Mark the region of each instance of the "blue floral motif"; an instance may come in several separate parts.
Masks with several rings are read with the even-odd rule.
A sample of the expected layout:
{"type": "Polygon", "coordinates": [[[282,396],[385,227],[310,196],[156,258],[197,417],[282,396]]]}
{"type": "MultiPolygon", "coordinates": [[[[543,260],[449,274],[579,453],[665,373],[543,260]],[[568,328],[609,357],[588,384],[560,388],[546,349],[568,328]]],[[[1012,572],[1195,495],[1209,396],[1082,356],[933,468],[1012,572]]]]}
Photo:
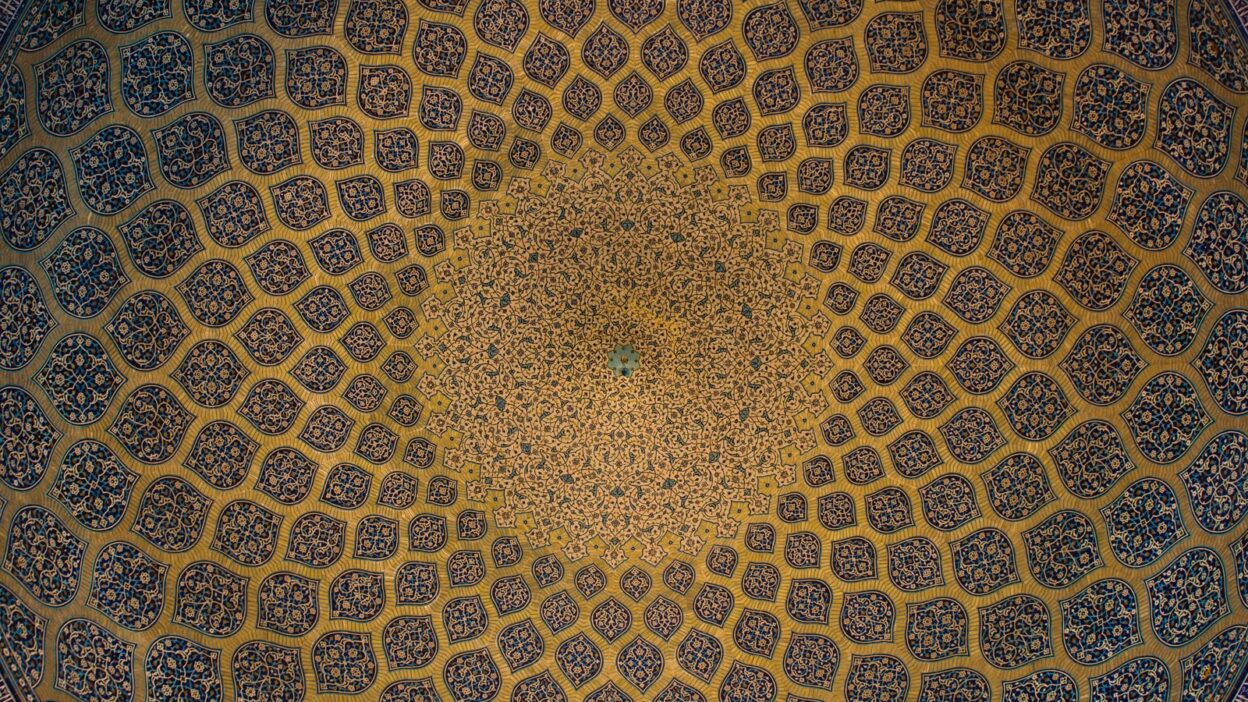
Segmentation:
{"type": "Polygon", "coordinates": [[[107,411],[115,394],[126,381],[125,376],[119,373],[100,341],[89,335],[76,333],[63,336],[52,349],[47,360],[32,379],[46,391],[58,413],[68,422],[75,425],[88,425],[101,419],[107,411]]]}
{"type": "Polygon", "coordinates": [[[75,618],[65,622],[58,632],[56,640],[56,688],[70,693],[83,702],[131,702],[135,695],[135,687],[133,666],[135,645],[118,637],[107,629],[87,619],[75,618]]]}
{"type": "Polygon", "coordinates": [[[137,115],[148,118],[164,114],[181,104],[194,98],[192,49],[188,40],[177,32],[157,32],[138,42],[120,48],[121,64],[121,94],[128,108],[137,115]]]}
{"type": "Polygon", "coordinates": [[[62,308],[73,317],[91,318],[101,313],[120,289],[130,282],[124,271],[116,248],[111,238],[100,229],[88,225],[71,231],[41,263],[52,284],[52,293],[62,308]]]}
{"type": "Polygon", "coordinates": [[[1112,658],[1127,648],[1138,645],[1143,641],[1139,626],[1137,597],[1130,585],[1121,579],[1111,578],[1092,583],[1074,596],[1061,601],[1062,623],[1062,638],[1067,652],[1074,661],[1083,665],[1096,665],[1112,658]]]}
{"type": "Polygon", "coordinates": [[[61,224],[76,213],[69,199],[64,170],[57,156],[45,148],[35,147],[19,156],[0,178],[0,231],[8,245],[20,251],[32,250],[43,244],[61,224]]]}
{"type": "Polygon", "coordinates": [[[35,68],[37,87],[37,113],[41,124],[48,133],[63,137],[75,134],[100,117],[113,111],[110,84],[111,67],[106,49],[95,40],[85,39],[71,44],[35,68]]]}
{"type": "Polygon", "coordinates": [[[98,214],[109,215],[118,213],[132,205],[143,195],[155,187],[150,178],[146,148],[137,132],[124,125],[112,125],[102,129],[78,147],[69,150],[74,163],[80,193],[87,207],[98,214]]]}
{"type": "Polygon", "coordinates": [[[84,439],[67,448],[60,470],[48,491],[49,496],[57,500],[86,528],[93,531],[104,531],[112,528],[120,522],[127,509],[131,492],[140,476],[124,465],[114,451],[105,444],[92,439],[84,439]]]}
{"type": "Polygon", "coordinates": [[[128,542],[113,542],[102,547],[95,561],[87,604],[103,613],[122,626],[133,631],[141,631],[152,627],[160,617],[164,606],[165,579],[169,566],[156,561],[128,542]]]}
{"type": "Polygon", "coordinates": [[[59,324],[44,301],[42,291],[33,276],[24,268],[17,266],[0,267],[0,369],[10,371],[19,370],[31,362],[46,338],[59,324]]]}

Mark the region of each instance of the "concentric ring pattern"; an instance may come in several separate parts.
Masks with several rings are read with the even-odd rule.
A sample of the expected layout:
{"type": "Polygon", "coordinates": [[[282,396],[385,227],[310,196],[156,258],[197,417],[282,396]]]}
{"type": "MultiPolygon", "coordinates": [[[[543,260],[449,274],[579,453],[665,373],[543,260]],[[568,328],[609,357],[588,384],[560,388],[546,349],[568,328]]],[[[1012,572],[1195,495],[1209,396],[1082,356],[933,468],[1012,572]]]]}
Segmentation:
{"type": "Polygon", "coordinates": [[[777,702],[1224,702],[1236,697],[1248,660],[1248,2],[1234,0],[37,0],[18,8],[0,80],[0,674],[0,699],[96,702],[374,700],[385,702],[777,702]]]}

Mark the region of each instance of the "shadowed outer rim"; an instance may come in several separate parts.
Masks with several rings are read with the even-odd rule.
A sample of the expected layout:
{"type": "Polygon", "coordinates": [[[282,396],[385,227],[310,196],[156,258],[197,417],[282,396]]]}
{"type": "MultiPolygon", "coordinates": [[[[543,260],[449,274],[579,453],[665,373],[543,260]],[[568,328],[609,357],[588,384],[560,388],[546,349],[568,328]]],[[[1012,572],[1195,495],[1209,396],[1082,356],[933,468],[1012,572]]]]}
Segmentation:
{"type": "MultiPolygon", "coordinates": [[[[7,72],[11,65],[20,44],[19,37],[24,36],[30,25],[31,11],[36,2],[53,2],[58,0],[0,0],[0,73],[7,72]]],[[[39,702],[39,698],[15,659],[16,654],[8,644],[7,637],[0,637],[0,702],[39,702]]]]}
{"type": "Polygon", "coordinates": [[[1223,0],[1228,10],[1229,17],[1236,26],[1244,40],[1248,43],[1248,0],[1223,0]]]}
{"type": "MultiPolygon", "coordinates": [[[[6,637],[0,635],[0,702],[40,702],[40,698],[36,695],[30,682],[17,664],[16,654],[9,645],[6,637]]],[[[33,0],[25,0],[27,5],[33,0]]]]}
{"type": "MultiPolygon", "coordinates": [[[[1248,664],[1242,666],[1236,677],[1224,702],[1245,702],[1248,698],[1248,664]]],[[[1245,6],[1248,6],[1248,2],[1244,2],[1245,6]]]]}
{"type": "MultiPolygon", "coordinates": [[[[0,0],[0,73],[6,73],[11,66],[21,43],[20,39],[29,31],[34,13],[30,10],[38,3],[56,2],[64,0],[0,0]]],[[[0,636],[0,702],[41,702],[30,682],[17,664],[16,653],[8,644],[5,637],[0,636]]]]}
{"type": "Polygon", "coordinates": [[[32,7],[38,2],[51,2],[57,0],[0,0],[0,70],[7,70],[11,64],[20,44],[18,37],[23,36],[29,28],[32,7]]]}

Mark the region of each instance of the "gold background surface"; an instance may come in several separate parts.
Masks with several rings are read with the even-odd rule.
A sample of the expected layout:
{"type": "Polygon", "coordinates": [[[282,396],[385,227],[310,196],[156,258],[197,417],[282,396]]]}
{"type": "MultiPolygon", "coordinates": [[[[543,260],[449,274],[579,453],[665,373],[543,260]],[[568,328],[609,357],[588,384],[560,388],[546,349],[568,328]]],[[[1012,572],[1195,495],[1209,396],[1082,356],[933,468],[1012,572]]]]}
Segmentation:
{"type": "MultiPolygon", "coordinates": [[[[411,3],[400,51],[366,55],[344,39],[350,1],[338,2],[332,32],[301,38],[280,37],[265,19],[265,0],[257,0],[251,19],[210,33],[191,27],[178,0],[166,15],[120,36],[99,26],[95,0],[88,0],[80,21],[46,47],[14,57],[24,82],[26,134],[0,160],[2,171],[36,145],[58,155],[75,213],[33,251],[4,248],[2,262],[31,272],[56,323],[26,366],[1,373],[1,384],[25,387],[61,434],[42,480],[29,491],[0,487],[5,528],[24,505],[42,505],[87,543],[77,595],[63,607],[44,605],[4,568],[0,580],[46,623],[39,695],[46,700],[71,696],[57,685],[56,635],[66,620],[85,617],[134,646],[134,699],[159,699],[144,681],[143,656],[157,638],[174,634],[219,652],[223,699],[238,699],[231,660],[239,645],[259,639],[299,650],[307,698],[376,698],[395,681],[429,678],[448,701],[442,666],[458,653],[489,648],[503,676],[499,699],[509,699],[520,680],[549,670],[570,699],[583,699],[610,681],[634,700],[653,699],[675,678],[715,700],[735,660],[774,675],[778,698],[851,699],[845,687],[852,657],[884,653],[900,658],[910,675],[905,699],[919,699],[923,676],[957,667],[978,670],[1002,700],[1002,684],[1040,670],[1062,669],[1078,682],[1079,699],[1090,699],[1089,681],[1137,657],[1154,656],[1168,665],[1173,701],[1185,676],[1180,662],[1232,624],[1248,624],[1234,544],[1243,544],[1243,525],[1215,535],[1197,525],[1179,475],[1217,434],[1246,424],[1220,406],[1193,365],[1217,319],[1245,303],[1242,295],[1219,291],[1184,252],[1201,206],[1213,192],[1228,190],[1246,199],[1244,140],[1248,101],[1193,64],[1187,0],[1177,2],[1178,56],[1163,68],[1148,71],[1106,50],[1102,3],[1090,3],[1091,45],[1077,57],[1061,60],[1021,47],[1017,7],[1005,2],[1006,47],[985,62],[956,59],[942,53],[935,2],[868,2],[850,23],[813,29],[795,0],[782,0],[800,29],[796,47],[785,56],[758,62],[751,56],[741,21],[760,1],[733,3],[729,27],[698,41],[670,1],[660,17],[634,33],[601,2],[574,38],[546,24],[537,5],[526,0],[530,25],[514,54],[480,41],[473,26],[476,0],[460,16],[411,3]],[[475,266],[471,238],[489,229],[492,211],[517,213],[516,177],[540,197],[559,179],[619,173],[631,158],[653,166],[664,153],[677,160],[672,176],[685,187],[702,179],[718,201],[740,186],[750,193],[739,212],[745,228],[762,220],[773,252],[795,245],[776,290],[799,291],[802,318],[827,317],[813,337],[796,340],[831,368],[799,383],[827,406],[791,416],[802,443],[763,437],[775,458],[726,504],[697,521],[696,531],[618,545],[572,539],[566,530],[540,528],[529,511],[503,509],[510,496],[482,486],[478,462],[451,469],[443,461],[464,439],[452,417],[449,431],[434,433],[427,423],[452,403],[448,397],[422,394],[422,378],[447,372],[445,361],[419,353],[421,339],[447,333],[446,324],[426,315],[427,300],[453,301],[457,291],[440,271],[475,266]],[[1222,558],[1228,613],[1181,648],[1167,647],[1156,636],[1145,582],[1197,545],[1210,548],[1222,558]],[[51,136],[36,117],[36,67],[69,45],[89,37],[107,50],[112,109],[67,137],[51,136]],[[1195,177],[1157,146],[1162,91],[1179,78],[1193,78],[1234,110],[1229,156],[1214,177],[1195,177]],[[78,331],[99,339],[125,380],[100,419],[84,427],[66,422],[34,379],[58,339],[78,331]],[[138,476],[123,518],[109,531],[86,530],[49,491],[68,447],[88,437],[104,443],[138,476]],[[1156,476],[1176,491],[1188,535],[1144,568],[1128,568],[1112,555],[1102,511],[1132,482],[1156,476]],[[42,261],[68,232],[89,224],[111,236],[127,280],[97,317],[77,320],[58,306],[42,261]],[[75,184],[73,150],[108,124],[131,126],[143,138],[153,189],[115,215],[92,213],[75,184]],[[1094,666],[1076,663],[1062,644],[1062,601],[1109,577],[1125,579],[1135,589],[1141,643],[1094,666]],[[1167,370],[1188,377],[1211,421],[1175,463],[1158,464],[1141,453],[1122,416],[1150,379],[1167,370]],[[102,546],[120,539],[168,567],[160,619],[146,631],[127,630],[87,603],[95,558],[102,546]],[[122,95],[119,49],[163,30],[187,37],[194,57],[194,98],[157,117],[143,118],[128,109],[122,95]],[[1107,219],[1123,167],[1143,159],[1155,162],[1191,191],[1178,240],[1162,250],[1142,249],[1107,219]],[[1157,354],[1123,316],[1144,273],[1163,263],[1185,270],[1210,306],[1191,345],[1174,357],[1157,354]],[[1109,149],[1071,127],[1076,77],[1095,64],[1113,65],[1148,86],[1144,136],[1127,149],[1109,149]],[[247,578],[247,613],[241,630],[220,639],[172,621],[178,573],[201,559],[219,563],[247,578]],[[980,609],[1021,592],[1041,599],[1051,614],[1052,655],[1015,670],[995,669],[979,653],[980,609]],[[1059,590],[1040,585],[1029,572],[1022,534],[1064,508],[1083,512],[1096,527],[1101,566],[1059,590]],[[138,270],[116,232],[145,206],[168,197],[189,209],[204,249],[168,278],[155,279],[138,270]],[[142,465],[108,432],[131,391],[151,382],[169,389],[195,417],[176,453],[158,465],[142,465]],[[192,332],[160,367],[147,371],[128,365],[104,325],[139,290],[159,290],[175,305],[192,332]],[[1136,468],[1094,499],[1077,498],[1060,481],[1049,453],[1077,426],[1096,418],[1116,427],[1136,468]],[[1058,365],[1088,328],[1103,324],[1118,326],[1147,366],[1112,405],[1088,403],[1058,365]],[[140,497],[152,481],[172,473],[213,499],[203,534],[192,550],[165,552],[132,532],[140,497]],[[175,188],[161,176],[154,131],[191,112],[211,112],[223,125],[230,169],[191,189],[175,188]],[[276,78],[273,95],[236,109],[210,100],[204,82],[205,47],[242,34],[256,34],[274,47],[276,78]],[[1087,218],[1064,220],[1032,198],[1042,153],[1070,141],[1112,164],[1099,205],[1087,218]],[[993,81],[1005,66],[1021,59],[1064,75],[1063,112],[1056,128],[1041,137],[1024,135],[999,122],[993,81]],[[1083,305],[1055,281],[1071,243],[1091,229],[1106,232],[1137,262],[1115,303],[1099,312],[1083,305]],[[1021,521],[1004,520],[988,502],[980,475],[1017,450],[1039,456],[1058,499],[1021,521]],[[246,568],[210,548],[221,509],[235,499],[251,499],[284,517],[275,555],[263,565],[246,568]],[[214,420],[232,421],[260,443],[249,474],[236,488],[219,491],[183,464],[197,431],[214,420]],[[218,409],[197,405],[170,375],[193,345],[205,339],[223,340],[250,372],[231,401],[218,409]],[[209,258],[235,264],[256,299],[224,327],[202,327],[175,286],[209,258]],[[1019,278],[986,254],[1003,215],[1023,208],[1062,231],[1051,264],[1036,278],[1019,278]],[[377,668],[375,681],[357,696],[318,692],[312,643],[331,631],[369,632],[377,668]],[[197,203],[229,180],[249,181],[260,193],[272,228],[239,248],[226,248],[212,241],[197,203]],[[308,634],[291,638],[256,626],[257,586],[279,570],[318,580],[320,619],[308,634]],[[989,526],[1009,534],[1020,579],[989,595],[969,594],[954,573],[949,545],[989,526]],[[1033,442],[1018,435],[998,404],[1017,378],[1030,371],[1046,372],[1061,388],[1074,411],[1051,436],[1033,442]],[[969,619],[967,653],[936,662],[916,660],[906,645],[907,608],[938,597],[961,601],[969,619]],[[242,168],[235,122],[266,110],[286,110],[299,126],[300,162],[268,176],[242,168]],[[1077,321],[1050,356],[1027,359],[999,326],[1020,296],[1035,289],[1051,292],[1077,321]],[[346,103],[307,111],[284,94],[289,50],[331,46],[347,60],[346,103]],[[920,92],[924,79],[942,68],[983,76],[982,116],[972,129],[958,134],[923,123],[920,92]],[[1011,199],[996,204],[963,187],[971,143],[993,134],[1029,149],[1024,181],[1011,199]],[[873,72],[863,38],[872,19],[893,12],[920,13],[929,50],[920,68],[907,73],[873,72]],[[752,85],[761,72],[792,64],[802,99],[782,115],[754,115],[748,132],[722,140],[712,122],[713,106],[741,96],[753,107],[752,85]],[[321,466],[308,497],[297,505],[282,505],[254,489],[260,459],[282,445],[297,447],[321,466]],[[982,243],[969,255],[954,258],[924,240],[937,206],[953,197],[968,199],[991,216],[982,243]],[[259,434],[237,411],[250,386],[266,378],[284,379],[306,403],[290,431],[276,437],[259,434]],[[347,522],[345,554],[327,568],[285,560],[291,523],[314,510],[347,522]],[[945,362],[971,336],[991,337],[1018,366],[989,393],[967,394],[945,362]],[[950,455],[937,428],[970,405],[990,412],[1007,443],[980,464],[963,464],[950,455]],[[277,307],[293,319],[304,340],[276,366],[256,364],[234,336],[261,307],[277,307]],[[404,615],[432,615],[439,642],[436,658],[418,670],[390,669],[380,640],[383,625],[404,615]],[[992,319],[975,325],[962,321],[942,302],[956,274],[972,265],[985,267],[1011,288],[992,319]],[[785,646],[794,633],[820,633],[836,641],[840,658],[831,690],[797,685],[781,669],[785,646]],[[937,530],[922,515],[920,487],[949,472],[966,476],[976,490],[980,516],[950,531],[937,530]],[[277,238],[297,244],[312,274],[289,294],[272,298],[259,289],[243,257],[277,238]],[[380,615],[366,623],[330,618],[329,585],[343,570],[383,571],[387,601],[380,615]],[[937,544],[944,583],[920,592],[901,592],[888,577],[887,545],[922,534],[937,544]],[[406,118],[375,119],[355,102],[362,66],[399,65],[412,79],[411,107],[406,118]],[[893,640],[862,645],[846,639],[837,619],[846,593],[882,591],[896,604],[893,640]],[[411,53],[422,20],[455,25],[469,40],[459,77],[432,77],[415,70],[411,53]],[[297,174],[314,176],[327,186],[331,216],[304,232],[278,221],[270,189],[297,174]],[[902,149],[920,136],[957,146],[952,180],[928,194],[898,183],[902,149]],[[860,74],[846,91],[816,93],[802,72],[802,57],[818,42],[851,36],[860,74]],[[349,117],[363,129],[365,162],[329,171],[313,159],[307,124],[332,117],[349,117]],[[865,89],[882,84],[907,88],[912,115],[904,131],[888,138],[863,133],[856,107],[865,89]],[[921,301],[906,299],[889,281],[899,258],[918,249],[951,266],[936,293],[921,301]],[[792,578],[821,577],[835,592],[828,625],[795,622],[785,611],[785,597],[792,578]],[[887,445],[910,429],[924,429],[935,441],[945,462],[919,477],[907,478],[894,471],[887,445]],[[345,275],[332,275],[317,267],[308,239],[338,226],[356,233],[365,261],[345,275]],[[292,304],[320,284],[337,288],[352,307],[349,319],[324,335],[304,326],[292,304]],[[291,379],[291,370],[309,348],[331,346],[348,365],[341,383],[326,394],[312,394],[291,379]],[[409,559],[435,562],[443,584],[435,602],[419,608],[395,603],[394,569],[409,559]],[[877,548],[877,577],[864,582],[842,582],[829,569],[829,543],[854,536],[870,540],[877,548]],[[355,421],[349,440],[337,451],[319,453],[297,437],[313,408],[333,404],[355,421]],[[554,655],[560,643],[582,631],[602,650],[603,672],[578,689],[561,676],[554,655]],[[328,469],[353,462],[374,474],[364,505],[348,511],[318,501],[328,469]],[[894,535],[875,530],[862,510],[866,496],[886,486],[900,487],[911,500],[915,524],[894,535]],[[572,65],[554,89],[525,75],[520,58],[541,32],[567,45],[572,65]],[[496,647],[501,629],[531,618],[546,641],[543,658],[523,671],[509,672],[496,647]],[[911,318],[935,311],[958,330],[947,351],[932,360],[913,355],[899,337],[911,318]],[[513,67],[515,83],[502,106],[478,100],[465,84],[477,53],[500,57],[513,67]],[[384,184],[387,211],[362,223],[346,217],[333,183],[368,174],[384,184]],[[918,237],[897,243],[874,230],[876,206],[894,194],[926,204],[918,237]],[[440,616],[449,599],[479,594],[489,614],[488,630],[470,642],[448,643],[440,616]],[[849,137],[833,148],[810,147],[803,138],[802,115],[818,103],[845,103],[849,114],[849,137]],[[375,131],[409,127],[420,139],[420,167],[399,173],[385,172],[373,160],[375,131]],[[381,562],[353,558],[355,526],[369,513],[399,520],[398,552],[381,562]],[[709,682],[691,676],[677,663],[677,646],[691,628],[709,632],[723,643],[724,660],[709,682]],[[708,49],[731,39],[746,59],[747,77],[736,87],[715,94],[697,70],[708,49]],[[934,419],[914,418],[898,394],[922,370],[938,375],[957,399],[934,419]],[[604,23],[629,42],[628,61],[607,79],[596,76],[584,63],[581,44],[604,23]],[[746,653],[733,644],[733,629],[745,608],[770,612],[782,628],[771,658],[746,653]],[[665,666],[654,685],[640,691],[616,670],[617,653],[639,636],[662,651],[665,666]],[[846,185],[844,161],[851,149],[865,144],[890,149],[889,182],[874,191],[846,185]],[[688,44],[684,69],[662,80],[641,64],[642,41],[667,26],[688,44]],[[423,86],[451,87],[464,101],[455,131],[430,131],[417,116],[423,86]],[[445,515],[452,529],[447,546],[434,555],[409,551],[407,524],[422,512],[445,515]],[[353,452],[359,433],[370,422],[385,423],[398,434],[398,453],[384,465],[372,465],[353,452]],[[372,362],[354,361],[337,341],[355,321],[372,321],[387,337],[387,348],[372,362]],[[603,105],[589,121],[568,114],[558,96],[578,73],[602,87],[603,105]],[[466,154],[465,177],[449,182],[429,177],[427,144],[441,140],[459,142],[466,154]],[[464,135],[472,110],[497,113],[509,126],[502,152],[479,150],[464,135]],[[469,589],[447,584],[447,557],[458,548],[485,551],[487,578],[469,589]],[[693,598],[707,581],[731,590],[736,605],[722,628],[697,619],[693,598]],[[420,498],[405,511],[377,505],[378,485],[394,469],[420,478],[420,498]],[[516,125],[509,108],[525,88],[548,96],[554,112],[541,134],[516,125]],[[866,486],[847,481],[839,458],[863,445],[885,457],[885,477],[866,486]],[[873,333],[857,317],[865,299],[885,293],[907,309],[893,332],[873,333]],[[888,343],[910,362],[898,381],[877,388],[862,366],[869,351],[888,343]],[[368,252],[364,232],[389,221],[407,234],[408,256],[387,264],[368,252]],[[489,599],[494,580],[516,574],[527,579],[533,598],[525,610],[500,616],[489,599]],[[815,519],[819,496],[848,491],[857,505],[857,524],[831,532],[815,519]],[[630,631],[611,643],[589,625],[591,610],[612,597],[633,613],[630,631]],[[612,99],[612,88],[635,70],[650,84],[654,101],[636,117],[625,116],[612,99]],[[376,311],[355,306],[345,285],[370,270],[384,275],[394,296],[376,311]],[[579,603],[581,616],[572,628],[555,634],[540,620],[540,603],[563,588],[579,603]],[[903,419],[901,426],[875,438],[864,431],[857,411],[873,397],[891,398],[903,419]],[[360,412],[340,396],[348,381],[360,373],[374,374],[389,392],[375,412],[360,412]],[[850,236],[827,230],[829,204],[843,194],[867,202],[866,224],[850,236]],[[408,218],[395,209],[394,184],[416,177],[428,183],[434,197],[430,214],[408,218]],[[775,601],[754,599],[741,590],[741,573],[752,562],[772,564],[783,577],[775,601]],[[855,277],[847,270],[851,251],[869,241],[892,251],[884,273],[875,283],[855,277]],[[706,104],[694,119],[678,125],[665,111],[662,96],[691,78],[706,104]],[[756,145],[761,129],[787,123],[795,128],[797,152],[782,162],[765,162],[756,145]],[[804,571],[785,563],[784,539],[799,532],[814,532],[821,541],[821,567],[804,571]],[[826,195],[802,193],[793,174],[808,156],[832,160],[835,183],[826,195]],[[669,640],[645,628],[645,609],[660,595],[680,605],[685,621],[669,640]],[[485,510],[489,532],[483,540],[456,542],[455,516],[468,509],[485,510]],[[391,399],[406,393],[425,405],[418,424],[403,428],[385,417],[391,399]],[[505,150],[518,135],[542,145],[542,160],[530,170],[508,164],[505,150]],[[447,250],[426,257],[414,251],[411,232],[431,222],[446,232],[447,250]],[[468,177],[476,160],[497,161],[504,175],[497,193],[475,190],[468,177]],[[404,446],[416,436],[436,444],[438,460],[423,470],[400,463],[404,446]],[[852,442],[833,448],[817,435],[821,423],[839,412],[856,428],[852,442]],[[809,235],[786,229],[785,212],[797,203],[819,205],[819,225],[809,235]],[[821,273],[807,264],[812,244],[829,239],[844,248],[839,267],[821,273]],[[464,189],[472,200],[468,218],[452,221],[437,210],[440,190],[464,189]],[[825,454],[836,464],[836,482],[814,488],[801,476],[804,461],[825,454]],[[561,122],[582,131],[585,144],[570,158],[553,152],[549,136],[561,122]],[[429,274],[431,288],[411,298],[397,289],[395,274],[415,262],[429,274]],[[587,601],[572,585],[576,571],[593,564],[606,572],[607,587],[587,601]],[[567,571],[562,581],[543,589],[532,579],[532,562],[554,553],[567,571]],[[406,340],[388,335],[382,318],[400,306],[416,312],[418,329],[406,340]],[[490,543],[514,535],[525,549],[521,563],[499,568],[489,558],[490,543]],[[761,202],[755,180],[770,172],[788,172],[789,190],[782,202],[761,202]],[[683,594],[665,586],[661,574],[673,561],[687,561],[698,574],[693,587],[683,594]],[[459,499],[447,507],[425,503],[428,480],[440,474],[457,482],[459,499]],[[731,578],[711,573],[704,560],[715,545],[736,548],[740,562],[731,578]],[[778,544],[772,553],[753,552],[742,544],[748,524],[770,523],[778,544]],[[822,301],[835,281],[859,291],[853,312],[836,316],[822,301]],[[670,142],[652,151],[638,140],[636,128],[654,115],[667,122],[670,142]],[[594,141],[593,127],[610,112],[626,127],[626,139],[613,149],[594,141]],[[726,176],[718,157],[733,146],[746,146],[754,165],[745,177],[726,176]],[[859,329],[866,343],[852,359],[834,354],[832,336],[846,324],[859,329]],[[418,364],[409,381],[397,382],[379,370],[383,360],[402,349],[418,364]],[[831,381],[842,370],[855,371],[867,390],[847,403],[833,397],[831,381]],[[678,139],[701,127],[712,137],[714,151],[691,164],[678,139]],[[809,518],[792,524],[777,517],[778,495],[804,494],[809,518]],[[654,586],[638,601],[623,593],[619,579],[632,567],[650,574],[654,586]],[[811,276],[818,289],[798,285],[811,276]]],[[[641,327],[688,323],[697,332],[716,323],[715,317],[672,322],[640,290],[634,307],[620,313],[641,327]]],[[[675,377],[647,378],[642,371],[632,382],[654,382],[687,406],[714,407],[724,399],[693,394],[675,377]]],[[[634,429],[641,435],[668,430],[667,419],[636,412],[634,429]]],[[[604,356],[592,384],[603,402],[613,391],[604,356]]],[[[559,428],[595,439],[603,428],[589,421],[559,428]]],[[[586,469],[585,481],[609,482],[610,465],[586,469]]],[[[628,499],[615,503],[611,517],[628,519],[628,499]]]]}

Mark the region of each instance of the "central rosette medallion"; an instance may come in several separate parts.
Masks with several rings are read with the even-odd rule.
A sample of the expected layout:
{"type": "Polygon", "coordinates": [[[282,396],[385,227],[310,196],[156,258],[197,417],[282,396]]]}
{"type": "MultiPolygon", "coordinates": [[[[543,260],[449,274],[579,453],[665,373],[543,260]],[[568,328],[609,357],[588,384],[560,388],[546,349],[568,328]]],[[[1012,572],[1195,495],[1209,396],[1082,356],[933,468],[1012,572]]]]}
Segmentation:
{"type": "Polygon", "coordinates": [[[427,376],[421,391],[444,400],[428,424],[448,444],[446,463],[466,474],[470,497],[495,499],[494,517],[501,527],[524,527],[534,546],[561,540],[569,558],[596,552],[617,563],[633,553],[652,563],[673,547],[696,554],[705,534],[733,536],[741,509],[758,514],[770,506],[759,481],[791,482],[796,457],[815,445],[811,428],[827,403],[819,389],[831,361],[816,348],[829,323],[817,310],[818,282],[805,274],[799,245],[769,246],[780,240],[776,213],[751,209],[747,187],[721,185],[710,170],[682,171],[675,159],[646,162],[630,151],[616,164],[603,164],[595,153],[578,168],[553,164],[539,182],[514,179],[504,201],[483,203],[476,223],[456,233],[455,246],[469,255],[472,265],[442,264],[435,273],[454,293],[430,300],[424,311],[445,330],[417,345],[425,358],[440,358],[441,373],[427,376]]]}

